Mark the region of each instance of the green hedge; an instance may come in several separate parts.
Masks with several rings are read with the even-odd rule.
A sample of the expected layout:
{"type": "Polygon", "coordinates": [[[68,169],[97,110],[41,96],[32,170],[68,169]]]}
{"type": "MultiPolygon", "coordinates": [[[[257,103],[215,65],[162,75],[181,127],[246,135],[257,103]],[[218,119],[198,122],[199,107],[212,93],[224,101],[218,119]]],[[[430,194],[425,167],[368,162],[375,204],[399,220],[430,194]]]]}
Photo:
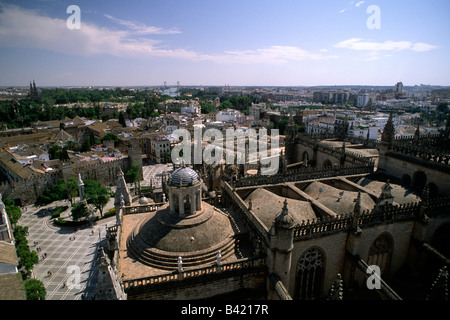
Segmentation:
{"type": "Polygon", "coordinates": [[[52,219],[57,218],[59,218],[61,213],[68,209],[68,206],[64,206],[59,208],[54,212],[52,213],[51,217],[52,219]]]}
{"type": "Polygon", "coordinates": [[[54,220],[54,224],[59,226],[72,227],[79,227],[88,224],[88,221],[73,221],[65,220],[61,218],[58,218],[54,220]]]}

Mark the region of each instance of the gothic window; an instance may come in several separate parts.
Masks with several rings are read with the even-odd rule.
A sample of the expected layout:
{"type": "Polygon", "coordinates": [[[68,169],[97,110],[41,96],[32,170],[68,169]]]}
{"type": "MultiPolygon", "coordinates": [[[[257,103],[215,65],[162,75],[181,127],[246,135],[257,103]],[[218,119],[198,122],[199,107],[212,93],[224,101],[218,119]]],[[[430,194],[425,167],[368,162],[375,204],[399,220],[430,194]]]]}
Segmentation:
{"type": "Polygon", "coordinates": [[[302,158],[304,162],[305,160],[309,161],[309,156],[307,151],[306,150],[303,154],[302,158]]]}
{"type": "Polygon", "coordinates": [[[383,274],[388,272],[391,258],[392,254],[392,239],[388,234],[384,233],[377,237],[371,246],[369,250],[369,254],[367,262],[368,265],[377,265],[380,269],[382,278],[383,274]]]}
{"type": "Polygon", "coordinates": [[[325,160],[323,164],[323,168],[332,168],[332,164],[330,160],[326,159],[328,160],[325,160]]]}
{"type": "Polygon", "coordinates": [[[421,171],[416,171],[413,176],[413,187],[419,189],[421,192],[425,186],[427,182],[427,177],[425,173],[421,171]]]}
{"type": "Polygon", "coordinates": [[[295,299],[310,300],[319,299],[321,296],[322,289],[325,272],[324,255],[316,248],[311,248],[302,255],[297,264],[296,273],[296,283],[294,297],[295,299]]]}

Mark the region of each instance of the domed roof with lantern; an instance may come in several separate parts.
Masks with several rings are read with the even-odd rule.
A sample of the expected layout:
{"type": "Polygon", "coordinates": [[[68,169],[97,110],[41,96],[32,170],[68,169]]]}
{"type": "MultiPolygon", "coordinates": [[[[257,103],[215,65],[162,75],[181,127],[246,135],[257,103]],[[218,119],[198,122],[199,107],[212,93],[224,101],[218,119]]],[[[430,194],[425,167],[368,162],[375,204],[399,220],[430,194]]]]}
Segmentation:
{"type": "Polygon", "coordinates": [[[171,179],[169,184],[172,186],[179,186],[183,187],[195,185],[196,183],[200,182],[200,178],[197,172],[183,164],[180,168],[176,169],[171,175],[171,179]]]}

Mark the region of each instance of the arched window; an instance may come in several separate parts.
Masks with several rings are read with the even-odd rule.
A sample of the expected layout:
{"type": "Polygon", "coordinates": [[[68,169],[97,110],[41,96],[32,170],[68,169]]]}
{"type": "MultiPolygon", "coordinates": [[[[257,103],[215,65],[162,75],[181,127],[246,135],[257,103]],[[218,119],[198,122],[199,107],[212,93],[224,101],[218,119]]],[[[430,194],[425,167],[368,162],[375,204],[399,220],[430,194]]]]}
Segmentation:
{"type": "Polygon", "coordinates": [[[325,262],[324,256],[320,250],[316,248],[311,248],[302,255],[297,264],[296,273],[296,283],[294,295],[294,299],[310,300],[319,299],[321,296],[325,271],[325,262]]]}
{"type": "Polygon", "coordinates": [[[174,210],[175,213],[179,213],[179,198],[177,194],[173,194],[173,198],[174,210]]]}
{"type": "Polygon", "coordinates": [[[185,195],[183,199],[184,207],[184,214],[187,215],[191,214],[191,206],[192,200],[190,195],[185,195]]]}
{"type": "Polygon", "coordinates": [[[421,171],[416,171],[413,176],[413,187],[418,189],[418,190],[422,191],[425,186],[427,182],[427,177],[425,173],[421,171]]]}
{"type": "Polygon", "coordinates": [[[311,160],[309,158],[309,155],[307,151],[304,151],[302,156],[302,160],[305,161],[305,160],[307,161],[311,160]]]}
{"type": "Polygon", "coordinates": [[[384,273],[388,273],[393,249],[392,242],[392,238],[388,234],[384,233],[377,237],[370,247],[367,262],[368,265],[376,265],[380,268],[381,276],[382,278],[384,273]]]}
{"type": "Polygon", "coordinates": [[[323,168],[332,168],[332,162],[328,159],[326,160],[325,160],[323,164],[323,168]]]}

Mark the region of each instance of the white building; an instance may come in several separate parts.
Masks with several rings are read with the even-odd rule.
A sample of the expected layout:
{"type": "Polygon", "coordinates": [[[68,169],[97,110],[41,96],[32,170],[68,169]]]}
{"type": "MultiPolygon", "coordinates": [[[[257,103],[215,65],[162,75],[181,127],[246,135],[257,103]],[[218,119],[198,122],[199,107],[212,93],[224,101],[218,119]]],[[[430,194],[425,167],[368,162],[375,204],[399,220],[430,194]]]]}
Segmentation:
{"type": "Polygon", "coordinates": [[[397,84],[396,82],[395,89],[395,93],[400,93],[400,95],[403,91],[403,84],[402,82],[398,82],[397,84]]]}
{"type": "Polygon", "coordinates": [[[165,159],[168,154],[170,155],[171,150],[170,146],[170,142],[167,138],[163,136],[158,136],[160,137],[156,137],[152,138],[151,143],[151,153],[150,155],[152,159],[158,163],[164,163],[165,159]]]}
{"type": "Polygon", "coordinates": [[[358,108],[362,108],[366,106],[369,102],[369,94],[365,93],[360,93],[362,94],[357,94],[356,99],[356,107],[358,108]]]}
{"type": "Polygon", "coordinates": [[[242,114],[239,111],[231,109],[226,109],[228,110],[221,111],[217,113],[216,117],[216,121],[227,122],[237,122],[239,118],[240,118],[242,114]]]}
{"type": "Polygon", "coordinates": [[[180,110],[181,113],[184,114],[199,114],[201,113],[201,109],[199,105],[197,104],[191,104],[187,106],[182,106],[180,110]]]}
{"type": "Polygon", "coordinates": [[[256,104],[252,103],[252,104],[249,108],[249,115],[253,116],[256,121],[260,119],[260,113],[268,110],[266,103],[262,103],[256,104]]]}
{"type": "Polygon", "coordinates": [[[357,125],[359,126],[354,126],[350,128],[349,127],[348,134],[350,136],[358,137],[364,139],[368,138],[367,137],[368,132],[369,134],[369,139],[372,140],[377,140],[378,138],[378,128],[374,126],[364,125],[357,125]]]}
{"type": "Polygon", "coordinates": [[[1,193],[0,195],[0,241],[4,241],[10,243],[14,242],[13,241],[12,229],[10,223],[6,209],[4,204],[2,200],[1,193]]]}

